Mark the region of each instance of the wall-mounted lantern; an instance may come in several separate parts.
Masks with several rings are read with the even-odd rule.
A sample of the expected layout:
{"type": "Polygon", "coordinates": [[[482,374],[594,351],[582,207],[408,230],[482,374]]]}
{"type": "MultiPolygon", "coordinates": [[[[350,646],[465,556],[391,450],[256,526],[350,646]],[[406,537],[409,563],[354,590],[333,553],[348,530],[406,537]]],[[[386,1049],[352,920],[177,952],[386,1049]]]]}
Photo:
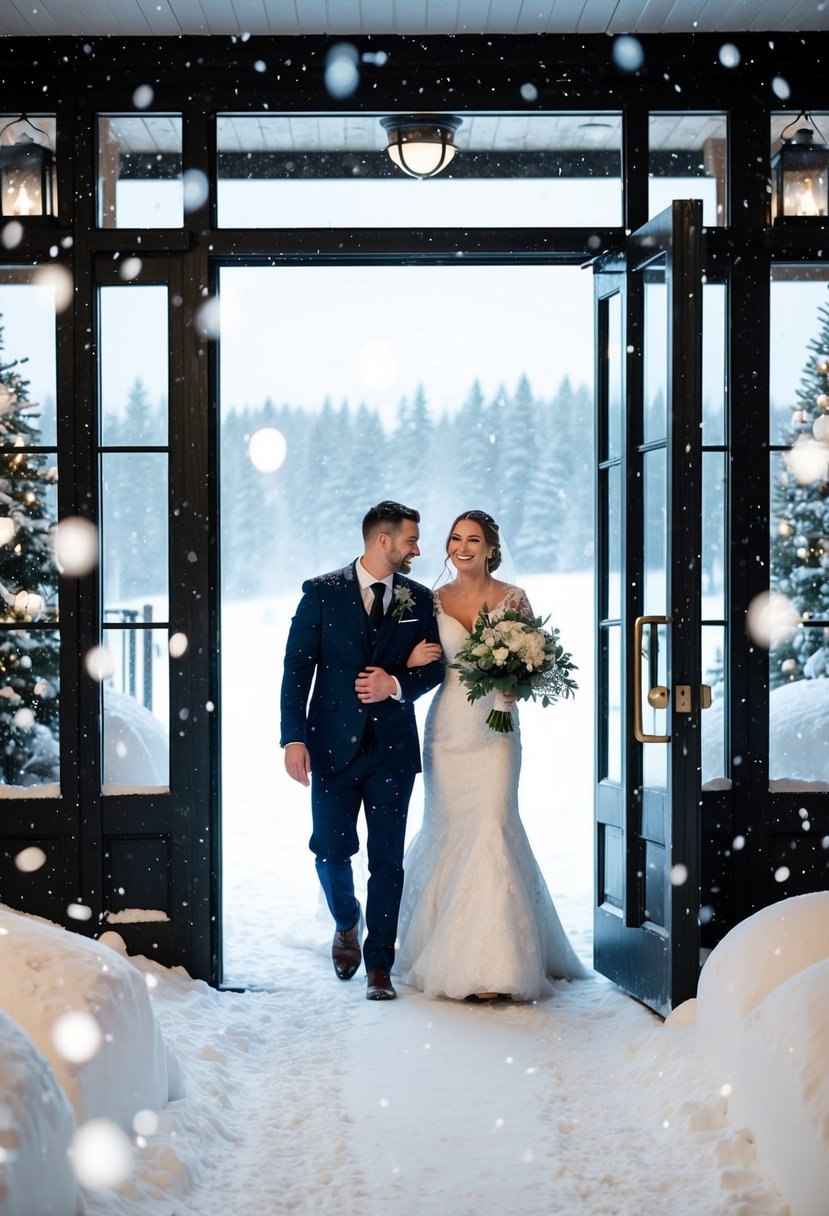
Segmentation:
{"type": "Polygon", "coordinates": [[[810,115],[802,113],[781,132],[781,146],[771,160],[772,188],[772,219],[774,223],[804,222],[829,215],[829,148],[823,141],[823,137],[810,115]],[[801,118],[811,126],[799,125],[801,118]]]}
{"type": "Polygon", "coordinates": [[[46,133],[24,115],[0,129],[0,217],[24,220],[52,220],[56,217],[55,156],[46,133]],[[17,135],[14,142],[3,142],[4,134],[20,124],[26,124],[32,131],[24,130],[17,135]]]}

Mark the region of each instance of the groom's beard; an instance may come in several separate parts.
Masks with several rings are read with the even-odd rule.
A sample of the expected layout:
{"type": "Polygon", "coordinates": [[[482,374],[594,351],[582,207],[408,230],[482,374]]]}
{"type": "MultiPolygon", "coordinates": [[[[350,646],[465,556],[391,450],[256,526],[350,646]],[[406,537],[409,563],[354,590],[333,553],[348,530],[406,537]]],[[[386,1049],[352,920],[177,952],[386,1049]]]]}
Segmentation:
{"type": "Polygon", "coordinates": [[[413,555],[405,555],[394,550],[391,550],[388,556],[388,561],[395,573],[399,573],[406,574],[410,573],[413,555]]]}

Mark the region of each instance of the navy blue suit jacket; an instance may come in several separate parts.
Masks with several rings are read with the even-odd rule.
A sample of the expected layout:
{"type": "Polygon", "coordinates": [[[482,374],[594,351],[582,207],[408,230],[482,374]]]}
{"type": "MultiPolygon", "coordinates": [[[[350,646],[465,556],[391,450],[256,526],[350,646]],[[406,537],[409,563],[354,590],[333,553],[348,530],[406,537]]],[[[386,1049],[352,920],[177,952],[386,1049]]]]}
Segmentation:
{"type": "Polygon", "coordinates": [[[420,640],[439,641],[432,594],[425,586],[396,573],[392,588],[405,587],[415,605],[397,617],[394,598],[379,629],[373,630],[364,606],[354,563],[344,569],[307,580],[288,635],[281,694],[281,744],[304,741],[310,754],[312,771],[336,774],[356,756],[370,715],[376,737],[391,769],[420,772],[420,748],[412,702],[442,680],[445,668],[440,660],[418,667],[406,668],[406,659],[420,640]],[[369,665],[381,667],[399,680],[402,698],[364,705],[356,698],[355,681],[359,672],[369,665]]]}

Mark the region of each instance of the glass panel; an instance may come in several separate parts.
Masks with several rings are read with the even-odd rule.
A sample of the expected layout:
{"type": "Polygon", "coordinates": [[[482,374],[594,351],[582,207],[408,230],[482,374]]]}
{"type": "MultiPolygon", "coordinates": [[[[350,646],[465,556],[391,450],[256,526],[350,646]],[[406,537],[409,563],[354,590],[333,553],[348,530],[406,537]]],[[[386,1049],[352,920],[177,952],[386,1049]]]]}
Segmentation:
{"type": "Polygon", "coordinates": [[[668,304],[664,265],[653,264],[644,271],[645,291],[644,403],[643,432],[645,442],[664,440],[667,434],[668,386],[668,304]]]}
{"type": "Polygon", "coordinates": [[[701,570],[702,620],[723,620],[725,613],[725,492],[726,460],[724,453],[705,451],[702,457],[702,553],[701,570]]]}
{"type": "Polygon", "coordinates": [[[773,638],[769,655],[770,779],[779,782],[821,782],[826,789],[829,760],[825,744],[829,663],[829,529],[826,517],[826,485],[829,477],[829,272],[825,267],[805,266],[773,268],[771,291],[771,395],[770,438],[772,445],[787,445],[784,451],[772,452],[770,464],[770,590],[788,598],[792,622],[802,622],[773,638]]]}
{"type": "Polygon", "coordinates": [[[622,611],[622,552],[623,544],[622,533],[623,513],[621,467],[616,465],[607,469],[608,485],[608,519],[607,534],[608,540],[607,569],[607,616],[612,619],[620,619],[622,611]]]}
{"type": "Polygon", "coordinates": [[[457,153],[449,166],[423,190],[394,167],[385,150],[389,140],[376,114],[262,115],[221,114],[218,118],[218,214],[220,227],[334,228],[365,227],[504,227],[613,226],[622,224],[621,153],[621,116],[617,113],[583,114],[465,114],[454,138],[457,153]]]}
{"type": "MultiPolygon", "coordinates": [[[[0,453],[0,618],[4,621],[40,621],[57,618],[58,577],[52,549],[52,530],[57,521],[56,456],[22,450],[16,454],[0,453]]],[[[4,420],[0,416],[0,432],[4,420]]]]}
{"type": "MultiPolygon", "coordinates": [[[[643,632],[642,685],[637,692],[642,702],[643,729],[646,734],[663,735],[670,733],[670,708],[654,708],[648,702],[648,691],[659,686],[668,687],[668,645],[667,626],[663,624],[646,626],[643,632]]],[[[668,747],[662,744],[647,744],[642,747],[643,771],[643,784],[650,789],[663,789],[667,787],[668,747]]]]}
{"type": "Polygon", "coordinates": [[[101,287],[100,294],[101,441],[103,446],[129,446],[166,445],[168,434],[168,413],[167,402],[169,369],[168,290],[162,285],[101,287]]]}
{"type": "Polygon", "coordinates": [[[697,114],[682,112],[678,113],[652,113],[649,120],[649,217],[657,215],[676,199],[695,198],[703,201],[703,223],[709,227],[726,225],[728,221],[726,182],[727,164],[727,119],[725,114],[697,114]]]}
{"type": "Polygon", "coordinates": [[[169,787],[169,670],[168,633],[166,629],[104,629],[103,644],[109,652],[112,673],[103,685],[103,771],[104,793],[117,792],[111,787],[124,787],[139,790],[169,787]]]}
{"type": "Polygon", "coordinates": [[[702,682],[711,687],[712,705],[701,713],[702,784],[721,781],[727,778],[725,743],[725,630],[723,626],[709,625],[702,628],[702,682]]]}
{"type": "MultiPolygon", "coordinates": [[[[51,786],[59,781],[59,632],[54,628],[0,629],[0,786],[9,787],[51,786]]],[[[58,794],[59,789],[56,783],[49,793],[58,794]]]]}
{"type": "MultiPolygon", "coordinates": [[[[577,698],[552,709],[522,704],[523,782],[533,791],[521,813],[540,865],[548,875],[564,925],[579,925],[578,943],[590,937],[592,921],[592,817],[583,815],[593,786],[595,705],[593,579],[593,282],[580,269],[549,266],[473,266],[454,260],[451,265],[222,267],[221,272],[221,671],[224,705],[222,748],[225,979],[252,980],[251,967],[264,979],[274,960],[266,952],[252,963],[249,943],[258,937],[253,911],[262,898],[289,917],[317,907],[316,877],[308,848],[307,791],[281,777],[282,756],[272,743],[278,731],[278,684],[285,641],[304,578],[343,566],[358,553],[361,519],[370,502],[393,496],[421,511],[421,554],[412,575],[426,585],[445,580],[445,539],[457,513],[470,505],[493,513],[509,552],[497,575],[524,587],[537,614],[550,617],[579,666],[577,698]],[[285,794],[284,816],[262,817],[262,791],[279,786],[285,794]],[[451,354],[424,361],[423,351],[446,352],[446,333],[452,333],[451,354]],[[510,300],[506,312],[492,305],[510,300]]],[[[612,780],[621,776],[620,662],[616,643],[609,675],[612,780]]],[[[409,832],[418,831],[422,810],[422,784],[417,782],[409,815],[409,832]]],[[[415,706],[422,728],[429,697],[415,706]]]]}
{"type": "Polygon", "coordinates": [[[102,574],[104,610],[109,619],[131,620],[139,618],[122,614],[138,613],[143,620],[166,621],[168,614],[168,529],[167,456],[162,453],[119,453],[102,454],[102,574]]]}
{"type": "Polygon", "coordinates": [[[54,284],[32,282],[40,272],[28,268],[2,268],[0,272],[0,370],[0,445],[54,446],[56,442],[56,307],[54,284]]]}
{"type": "Polygon", "coordinates": [[[703,444],[708,445],[720,445],[725,443],[726,359],[726,294],[725,285],[721,283],[705,283],[703,289],[703,343],[702,382],[703,444]]]}
{"type": "Polygon", "coordinates": [[[607,631],[608,654],[607,663],[607,677],[608,683],[606,696],[607,712],[607,779],[620,784],[622,776],[622,738],[621,691],[621,630],[619,626],[612,626],[607,631]]]}
{"type": "Polygon", "coordinates": [[[182,176],[182,125],[180,115],[143,113],[139,115],[101,115],[98,121],[98,187],[97,208],[98,226],[104,228],[136,228],[181,227],[183,223],[184,203],[182,176]]]}
{"type": "Polygon", "coordinates": [[[643,615],[666,615],[667,579],[667,529],[666,494],[667,490],[665,449],[656,449],[643,454],[644,501],[644,570],[643,615]]]}
{"type": "Polygon", "coordinates": [[[622,450],[623,427],[625,418],[623,390],[624,380],[624,364],[625,352],[622,339],[622,295],[616,292],[607,302],[608,348],[606,354],[607,380],[607,459],[618,459],[622,450]]]}

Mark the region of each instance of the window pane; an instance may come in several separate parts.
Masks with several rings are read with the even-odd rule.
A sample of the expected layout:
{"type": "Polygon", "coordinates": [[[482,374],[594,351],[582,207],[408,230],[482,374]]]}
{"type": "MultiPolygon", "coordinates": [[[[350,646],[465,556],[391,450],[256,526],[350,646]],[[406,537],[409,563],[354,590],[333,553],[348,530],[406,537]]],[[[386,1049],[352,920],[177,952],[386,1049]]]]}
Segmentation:
{"type": "Polygon", "coordinates": [[[705,283],[703,287],[703,345],[702,378],[703,443],[707,445],[720,445],[725,442],[726,358],[726,294],[725,285],[721,283],[705,283]]]}
{"type": "Polygon", "coordinates": [[[711,688],[712,702],[709,708],[701,712],[702,777],[703,784],[722,781],[727,775],[725,753],[725,630],[723,626],[709,625],[702,628],[702,681],[711,688]]]}
{"type": "Polygon", "coordinates": [[[662,266],[656,265],[645,269],[645,321],[643,429],[645,443],[665,439],[667,434],[668,372],[668,301],[664,262],[662,266]]]}
{"type": "Polygon", "coordinates": [[[100,303],[101,433],[103,446],[131,446],[166,445],[168,434],[168,412],[167,405],[169,370],[168,305],[167,287],[158,285],[102,287],[99,295],[100,303]]]}
{"type": "Polygon", "coordinates": [[[607,366],[607,459],[617,459],[621,454],[623,429],[625,418],[624,393],[624,367],[625,353],[622,341],[622,295],[616,292],[607,302],[608,349],[606,354],[607,366]]]}
{"type": "Polygon", "coordinates": [[[318,115],[224,114],[218,116],[218,213],[220,227],[319,227],[491,227],[612,226],[621,224],[621,116],[616,113],[592,114],[466,114],[454,138],[457,153],[449,166],[423,189],[394,166],[385,151],[389,140],[377,114],[318,115]]]}
{"type": "Polygon", "coordinates": [[[172,114],[100,115],[98,126],[98,188],[97,211],[99,226],[105,228],[136,228],[181,227],[183,222],[182,151],[182,131],[181,116],[172,114]]]}
{"type": "MultiPolygon", "coordinates": [[[[640,688],[633,693],[641,698],[643,727],[645,734],[662,735],[670,733],[671,710],[652,707],[648,702],[648,691],[658,686],[668,686],[668,637],[666,624],[652,624],[645,627],[642,637],[643,646],[640,688]]],[[[667,787],[668,758],[668,748],[660,744],[649,744],[642,748],[643,784],[650,789],[663,789],[667,787]]]]}
{"type": "Polygon", "coordinates": [[[57,520],[57,496],[55,455],[25,451],[0,454],[0,617],[3,621],[56,620],[58,578],[52,550],[52,532],[57,520]]]}
{"type": "Polygon", "coordinates": [[[727,120],[725,114],[693,114],[683,113],[652,113],[649,120],[649,216],[653,217],[670,205],[674,199],[700,198],[703,203],[703,221],[706,226],[724,226],[728,221],[726,182],[727,156],[727,120]]]}
{"type": "Polygon", "coordinates": [[[622,728],[621,705],[621,629],[616,625],[607,630],[608,653],[607,664],[607,741],[606,745],[607,763],[606,778],[611,781],[620,783],[622,775],[622,728]]]}
{"type": "Polygon", "coordinates": [[[702,619],[707,620],[723,620],[725,613],[725,475],[726,466],[725,455],[720,452],[703,452],[702,475],[702,560],[701,565],[702,619]]]}
{"type": "Polygon", "coordinates": [[[643,461],[644,496],[644,615],[666,615],[667,576],[666,477],[666,449],[655,449],[644,454],[643,461]]]}
{"type": "Polygon", "coordinates": [[[59,633],[55,628],[0,629],[0,785],[7,787],[54,786],[48,793],[58,794],[59,768],[59,633]]]}
{"type": "Polygon", "coordinates": [[[123,613],[140,613],[143,619],[166,621],[168,614],[168,523],[167,456],[162,453],[119,453],[102,454],[102,571],[104,610],[110,619],[137,619],[123,613]]]}
{"type": "MultiPolygon", "coordinates": [[[[111,657],[112,674],[103,685],[103,771],[104,793],[117,792],[112,787],[126,787],[137,790],[169,788],[169,658],[167,629],[126,629],[104,629],[103,642],[111,657]]],[[[122,616],[122,620],[135,619],[122,616]]]]}
{"type": "Polygon", "coordinates": [[[0,268],[0,364],[4,369],[0,374],[0,445],[54,446],[56,442],[56,315],[54,286],[32,282],[38,272],[29,268],[0,268]]]}
{"type": "Polygon", "coordinates": [[[607,568],[607,616],[612,619],[620,619],[622,612],[622,551],[623,547],[622,528],[622,490],[621,467],[617,464],[607,470],[608,483],[607,568]]]}
{"type": "Polygon", "coordinates": [[[770,589],[788,600],[792,620],[801,624],[773,640],[769,655],[769,687],[770,780],[826,783],[829,764],[825,740],[829,663],[829,519],[826,512],[826,486],[829,481],[829,299],[826,267],[780,266],[773,269],[771,289],[771,387],[770,442],[783,449],[770,454],[770,589]]]}

